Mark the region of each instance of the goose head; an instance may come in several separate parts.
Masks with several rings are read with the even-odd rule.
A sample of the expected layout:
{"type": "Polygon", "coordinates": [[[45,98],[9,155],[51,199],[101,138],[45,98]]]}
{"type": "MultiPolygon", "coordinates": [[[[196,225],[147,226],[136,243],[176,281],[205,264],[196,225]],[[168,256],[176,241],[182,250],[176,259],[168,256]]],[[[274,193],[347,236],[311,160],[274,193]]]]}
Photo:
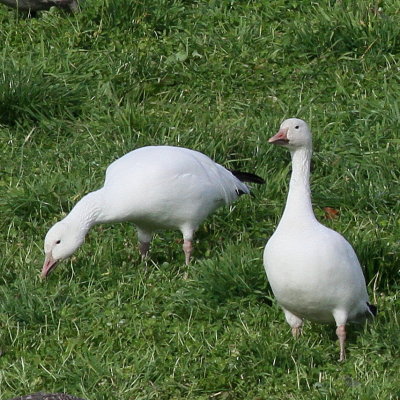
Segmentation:
{"type": "Polygon", "coordinates": [[[83,243],[85,235],[78,229],[74,229],[74,226],[64,221],[60,221],[55,224],[48,232],[45,238],[44,247],[45,259],[41,274],[41,278],[45,278],[54,269],[59,262],[71,256],[79,247],[83,243]]]}
{"type": "Polygon", "coordinates": [[[310,130],[306,122],[300,119],[296,118],[290,118],[283,121],[278,132],[274,136],[269,139],[269,143],[283,146],[288,147],[291,151],[301,147],[311,147],[312,143],[312,135],[310,130]]]}

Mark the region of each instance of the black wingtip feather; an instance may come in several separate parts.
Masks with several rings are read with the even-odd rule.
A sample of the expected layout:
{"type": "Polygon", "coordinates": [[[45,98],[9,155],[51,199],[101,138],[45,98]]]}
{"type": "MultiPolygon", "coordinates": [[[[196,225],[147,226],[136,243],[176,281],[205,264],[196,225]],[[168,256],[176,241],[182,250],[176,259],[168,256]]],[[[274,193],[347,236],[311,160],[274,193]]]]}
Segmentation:
{"type": "Polygon", "coordinates": [[[236,192],[238,196],[240,196],[246,194],[248,194],[240,189],[236,189],[236,192]]]}
{"type": "Polygon", "coordinates": [[[376,306],[371,304],[367,302],[367,303],[369,310],[374,317],[377,315],[377,308],[376,306]]]}
{"type": "Polygon", "coordinates": [[[265,180],[261,177],[255,174],[251,173],[233,170],[230,170],[231,173],[242,182],[251,182],[259,184],[265,184],[265,180]]]}

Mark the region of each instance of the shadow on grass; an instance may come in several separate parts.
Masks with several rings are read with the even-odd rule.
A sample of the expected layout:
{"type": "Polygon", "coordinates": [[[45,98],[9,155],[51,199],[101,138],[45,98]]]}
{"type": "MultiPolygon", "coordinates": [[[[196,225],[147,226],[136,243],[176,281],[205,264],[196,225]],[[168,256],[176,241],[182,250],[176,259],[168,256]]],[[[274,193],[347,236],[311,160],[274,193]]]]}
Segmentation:
{"type": "Polygon", "coordinates": [[[5,65],[0,80],[0,124],[11,126],[26,123],[36,123],[43,119],[55,118],[74,119],[80,115],[82,111],[82,104],[86,98],[86,90],[80,85],[75,85],[69,84],[58,77],[53,75],[44,73],[40,68],[19,68],[12,65],[5,65]]]}

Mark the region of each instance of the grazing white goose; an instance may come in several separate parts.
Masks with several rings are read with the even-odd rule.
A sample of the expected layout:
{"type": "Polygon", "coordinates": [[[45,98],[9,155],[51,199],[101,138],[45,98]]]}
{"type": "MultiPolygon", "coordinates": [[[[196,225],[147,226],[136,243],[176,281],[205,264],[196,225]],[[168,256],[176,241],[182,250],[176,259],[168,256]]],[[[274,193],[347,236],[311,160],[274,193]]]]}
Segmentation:
{"type": "Polygon", "coordinates": [[[264,265],[269,282],[277,301],[282,307],[287,321],[291,327],[294,336],[298,337],[304,319],[325,323],[335,322],[337,326],[336,332],[340,346],[340,361],[345,360],[345,345],[346,333],[345,326],[348,321],[361,321],[376,314],[376,307],[369,304],[365,281],[358,259],[351,245],[338,233],[320,224],[313,213],[309,181],[312,150],[312,136],[308,126],[303,120],[294,118],[283,121],[277,134],[269,139],[270,143],[286,147],[290,150],[292,161],[292,173],[287,201],[282,217],[276,230],[269,240],[264,251],[264,265]]]}
{"type": "Polygon", "coordinates": [[[56,223],[48,232],[45,238],[44,249],[46,256],[41,275],[45,278],[58,262],[72,255],[83,242],[86,235],[92,226],[100,223],[130,221],[136,224],[139,242],[139,249],[142,256],[147,255],[152,237],[155,231],[165,229],[178,229],[182,232],[184,240],[183,247],[186,263],[189,263],[192,252],[192,241],[194,233],[202,221],[218,207],[231,203],[242,194],[250,194],[249,188],[241,181],[264,183],[263,179],[253,174],[229,171],[202,153],[185,148],[169,146],[150,146],[137,149],[114,161],[107,169],[104,186],[100,189],[84,196],[64,219],[56,223]]]}

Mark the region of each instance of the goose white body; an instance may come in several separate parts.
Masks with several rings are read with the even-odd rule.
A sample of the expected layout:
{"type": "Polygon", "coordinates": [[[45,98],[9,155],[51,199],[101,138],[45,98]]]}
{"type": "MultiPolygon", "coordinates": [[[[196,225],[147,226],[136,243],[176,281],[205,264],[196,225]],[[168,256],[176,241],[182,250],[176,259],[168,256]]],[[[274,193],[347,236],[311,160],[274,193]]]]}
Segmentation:
{"type": "MultiPolygon", "coordinates": [[[[231,172],[201,153],[185,148],[169,146],[150,146],[137,149],[116,160],[107,168],[104,186],[100,189],[84,196],[64,219],[55,224],[46,235],[44,247],[46,258],[42,271],[42,277],[46,276],[58,262],[72,255],[83,242],[87,233],[93,225],[101,223],[131,221],[137,228],[140,251],[143,257],[147,254],[152,237],[155,231],[166,229],[178,229],[183,233],[185,258],[187,264],[191,258],[193,236],[200,223],[218,207],[232,203],[240,194],[250,194],[249,188],[231,172]]],[[[237,173],[250,179],[262,184],[262,179],[252,174],[237,173]]]]}
{"type": "Polygon", "coordinates": [[[286,319],[291,327],[294,335],[298,335],[304,319],[324,323],[335,322],[341,347],[340,360],[344,360],[345,356],[344,344],[346,335],[344,326],[349,321],[361,321],[374,313],[376,307],[369,305],[366,285],[360,264],[352,247],[343,236],[319,223],[313,213],[309,180],[312,149],[311,133],[305,121],[293,118],[283,122],[279,132],[269,141],[289,148],[292,159],[292,172],[286,205],[281,219],[276,230],[268,241],[264,251],[264,265],[271,288],[278,302],[284,310],[286,319]]]}
{"type": "Polygon", "coordinates": [[[132,151],[114,162],[107,168],[104,186],[101,190],[105,205],[104,219],[115,221],[131,221],[144,231],[152,231],[161,229],[174,228],[183,230],[188,229],[196,229],[200,222],[220,206],[233,202],[238,196],[237,190],[249,193],[247,186],[235,177],[232,173],[203,154],[189,149],[169,146],[149,146],[132,151]]]}
{"type": "Polygon", "coordinates": [[[350,321],[355,321],[364,319],[368,312],[368,296],[362,271],[355,252],[348,242],[339,234],[314,220],[311,224],[287,226],[280,224],[275,232],[268,242],[264,252],[264,263],[270,285],[277,300],[282,307],[302,319],[307,319],[318,322],[337,322],[338,326],[350,321]]]}

